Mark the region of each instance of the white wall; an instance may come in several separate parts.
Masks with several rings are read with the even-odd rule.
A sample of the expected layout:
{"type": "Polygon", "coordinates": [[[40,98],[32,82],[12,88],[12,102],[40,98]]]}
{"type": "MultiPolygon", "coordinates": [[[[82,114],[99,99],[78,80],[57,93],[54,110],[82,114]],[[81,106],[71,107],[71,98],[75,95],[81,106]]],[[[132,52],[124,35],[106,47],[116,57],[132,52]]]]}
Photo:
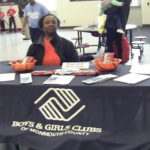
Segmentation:
{"type": "Polygon", "coordinates": [[[38,2],[44,5],[48,10],[52,11],[56,11],[56,0],[35,0],[38,2]]]}
{"type": "Polygon", "coordinates": [[[141,0],[132,0],[131,5],[132,6],[140,6],[141,4],[141,0]]]}
{"type": "Polygon", "coordinates": [[[97,6],[99,3],[99,1],[88,1],[74,2],[70,2],[70,0],[57,0],[56,6],[56,12],[58,17],[61,21],[61,26],[77,26],[82,25],[96,23],[99,10],[99,7],[97,6]]]}
{"type": "MultiPolygon", "coordinates": [[[[63,27],[78,26],[82,25],[93,24],[97,22],[97,18],[99,10],[99,7],[97,6],[99,3],[99,1],[90,1],[74,2],[70,2],[70,0],[36,0],[44,5],[54,14],[56,14],[61,21],[61,26],[63,27]]],[[[135,7],[131,7],[131,9],[129,19],[129,23],[140,25],[142,24],[142,17],[141,6],[137,6],[135,7]]],[[[17,12],[16,20],[17,24],[17,28],[21,28],[21,25],[20,20],[17,12]]],[[[9,8],[9,6],[3,6],[2,10],[6,13],[9,8]]],[[[12,6],[18,11],[18,9],[17,5],[12,6]]],[[[5,17],[5,18],[8,23],[8,17],[5,17]]],[[[138,0],[132,0],[135,1],[140,1],[138,0]]],[[[134,4],[134,5],[138,3],[139,2],[135,3],[134,4]]],[[[8,26],[7,27],[8,29],[8,26]]]]}
{"type": "MultiPolygon", "coordinates": [[[[97,22],[97,18],[99,10],[99,7],[97,6],[99,3],[99,1],[88,1],[74,2],[70,2],[70,0],[55,0],[57,1],[56,6],[56,13],[58,17],[61,21],[61,26],[63,27],[76,26],[92,24],[97,22]]],[[[142,24],[141,13],[141,6],[139,6],[140,4],[140,0],[132,0],[132,2],[130,14],[129,19],[129,23],[140,25],[142,24]]]]}
{"type": "Polygon", "coordinates": [[[143,0],[141,1],[142,7],[141,6],[142,12],[142,24],[146,25],[150,25],[150,16],[149,18],[150,12],[149,14],[150,8],[150,0],[143,0]]]}
{"type": "Polygon", "coordinates": [[[142,24],[142,15],[141,6],[137,6],[135,7],[131,7],[130,12],[129,18],[128,19],[128,23],[133,24],[135,24],[141,26],[142,24]]]}

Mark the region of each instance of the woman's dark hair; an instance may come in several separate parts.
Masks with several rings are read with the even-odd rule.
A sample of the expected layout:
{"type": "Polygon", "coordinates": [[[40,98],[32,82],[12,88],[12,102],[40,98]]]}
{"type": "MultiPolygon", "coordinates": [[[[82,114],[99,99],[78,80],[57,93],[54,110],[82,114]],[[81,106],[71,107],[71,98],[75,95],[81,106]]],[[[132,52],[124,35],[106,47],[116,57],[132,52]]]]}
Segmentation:
{"type": "Polygon", "coordinates": [[[57,27],[60,27],[60,21],[55,15],[51,14],[47,14],[42,17],[40,19],[38,23],[38,26],[41,30],[43,27],[43,21],[45,17],[49,16],[53,16],[57,21],[57,27]]]}

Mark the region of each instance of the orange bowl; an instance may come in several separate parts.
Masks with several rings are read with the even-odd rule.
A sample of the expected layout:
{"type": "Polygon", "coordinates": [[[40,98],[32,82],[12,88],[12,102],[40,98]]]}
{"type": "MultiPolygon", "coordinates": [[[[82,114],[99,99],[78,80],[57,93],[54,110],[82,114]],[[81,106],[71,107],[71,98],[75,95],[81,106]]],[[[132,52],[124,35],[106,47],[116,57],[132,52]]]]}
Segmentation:
{"type": "Polygon", "coordinates": [[[24,64],[22,64],[22,61],[24,60],[18,60],[14,61],[11,61],[10,63],[13,69],[18,72],[28,71],[32,70],[35,66],[36,60],[33,60],[33,62],[28,62],[24,64]]]}
{"type": "Polygon", "coordinates": [[[93,60],[93,62],[96,68],[101,71],[108,71],[115,70],[118,66],[120,62],[121,61],[117,58],[112,58],[110,62],[108,63],[109,62],[105,63],[104,64],[104,59],[100,58],[101,59],[97,59],[93,60]]]}

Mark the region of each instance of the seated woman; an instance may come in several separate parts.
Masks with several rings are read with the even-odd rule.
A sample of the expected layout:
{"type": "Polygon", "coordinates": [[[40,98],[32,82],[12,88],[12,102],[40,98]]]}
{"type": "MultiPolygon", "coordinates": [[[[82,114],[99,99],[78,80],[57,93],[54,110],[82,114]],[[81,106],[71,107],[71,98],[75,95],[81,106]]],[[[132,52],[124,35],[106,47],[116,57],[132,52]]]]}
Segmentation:
{"type": "Polygon", "coordinates": [[[42,31],[43,29],[43,34],[39,39],[38,41],[32,44],[31,45],[27,53],[27,56],[33,56],[37,61],[36,65],[48,65],[55,66],[60,65],[64,62],[77,62],[78,60],[78,56],[76,51],[72,43],[66,39],[61,37],[57,34],[57,27],[59,27],[60,23],[60,22],[57,17],[52,14],[48,14],[44,16],[39,20],[39,27],[42,31]]]}

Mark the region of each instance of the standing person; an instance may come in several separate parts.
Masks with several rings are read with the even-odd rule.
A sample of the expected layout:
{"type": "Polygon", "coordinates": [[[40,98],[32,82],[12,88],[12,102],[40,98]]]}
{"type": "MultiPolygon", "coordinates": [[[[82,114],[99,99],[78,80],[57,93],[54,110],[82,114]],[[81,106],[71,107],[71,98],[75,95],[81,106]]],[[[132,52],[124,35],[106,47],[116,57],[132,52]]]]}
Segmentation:
{"type": "MultiPolygon", "coordinates": [[[[19,17],[23,28],[23,21],[24,9],[27,4],[28,4],[27,0],[19,0],[18,3],[18,8],[19,12],[18,10],[19,17]]],[[[25,27],[24,33],[23,33],[25,37],[24,36],[23,40],[29,40],[30,39],[29,30],[28,22],[25,27]]]]}
{"type": "Polygon", "coordinates": [[[62,64],[64,62],[76,62],[79,60],[78,57],[77,51],[75,49],[72,43],[66,39],[62,37],[60,37],[57,33],[57,27],[59,26],[60,22],[57,18],[57,17],[51,14],[48,14],[44,16],[39,20],[39,27],[43,33],[37,42],[31,44],[27,53],[27,56],[33,56],[37,61],[36,65],[58,66],[62,64]]]}
{"type": "Polygon", "coordinates": [[[12,8],[11,4],[10,7],[7,12],[7,14],[9,18],[9,32],[12,32],[12,23],[14,27],[14,32],[16,32],[16,24],[15,20],[16,10],[13,8],[12,8]]]}
{"type": "Polygon", "coordinates": [[[0,24],[1,30],[4,34],[5,30],[5,22],[4,18],[5,14],[4,13],[2,10],[2,8],[0,8],[0,24]]]}
{"type": "Polygon", "coordinates": [[[41,17],[49,13],[47,9],[41,4],[37,2],[34,0],[28,0],[29,4],[25,6],[24,13],[23,29],[23,33],[25,29],[25,26],[28,20],[29,24],[30,35],[32,42],[33,42],[37,41],[40,36],[42,33],[42,32],[38,27],[38,22],[41,17]]]}
{"type": "MultiPolygon", "coordinates": [[[[124,0],[124,5],[121,7],[113,6],[111,7],[107,10],[105,12],[107,15],[106,26],[105,26],[107,30],[106,37],[107,38],[106,43],[106,50],[104,51],[109,52],[113,52],[113,43],[114,41],[118,49],[118,58],[122,59],[122,34],[116,32],[117,26],[115,20],[110,16],[113,14],[118,14],[120,16],[122,24],[123,29],[125,32],[125,29],[127,22],[129,14],[130,8],[130,6],[131,0],[124,0]]],[[[120,1],[121,3],[121,0],[117,0],[120,1]]]]}
{"type": "MultiPolygon", "coordinates": [[[[101,5],[100,6],[100,10],[99,14],[100,16],[104,14],[104,12],[112,6],[112,5],[120,7],[124,5],[124,2],[120,2],[117,0],[100,0],[101,5]]],[[[116,13],[113,13],[109,15],[110,18],[111,16],[113,20],[114,19],[116,22],[117,29],[116,32],[123,34],[124,34],[124,33],[121,20],[120,16],[116,13]]]]}

